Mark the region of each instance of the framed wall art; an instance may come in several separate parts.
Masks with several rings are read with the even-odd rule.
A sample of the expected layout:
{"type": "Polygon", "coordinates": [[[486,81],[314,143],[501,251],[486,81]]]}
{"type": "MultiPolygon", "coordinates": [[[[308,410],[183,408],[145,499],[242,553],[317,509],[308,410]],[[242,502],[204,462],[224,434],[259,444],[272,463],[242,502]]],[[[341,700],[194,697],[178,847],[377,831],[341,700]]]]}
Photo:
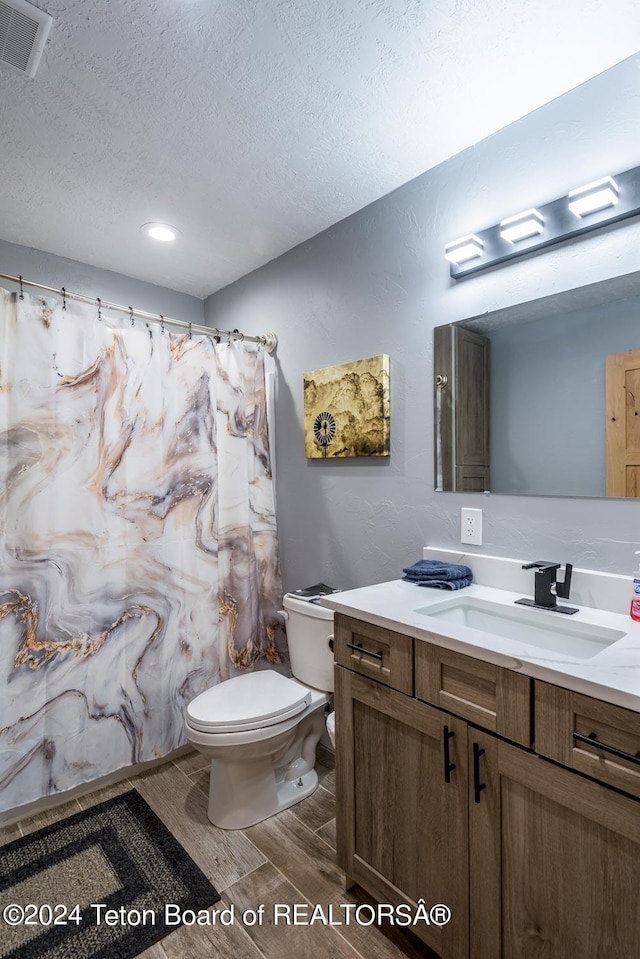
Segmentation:
{"type": "Polygon", "coordinates": [[[305,454],[306,458],[330,458],[390,455],[390,418],[389,355],[383,354],[376,356],[314,371],[304,374],[304,420],[305,454]]]}

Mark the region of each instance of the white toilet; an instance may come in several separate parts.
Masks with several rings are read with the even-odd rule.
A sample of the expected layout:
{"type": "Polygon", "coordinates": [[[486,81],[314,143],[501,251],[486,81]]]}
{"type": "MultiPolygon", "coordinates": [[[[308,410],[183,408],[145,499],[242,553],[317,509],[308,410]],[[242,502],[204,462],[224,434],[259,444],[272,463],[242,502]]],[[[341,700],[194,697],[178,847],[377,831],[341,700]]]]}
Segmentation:
{"type": "Polygon", "coordinates": [[[217,826],[227,829],[245,828],[269,817],[309,796],[319,784],[314,767],[316,748],[325,727],[325,707],[333,690],[333,611],[286,594],[283,601],[293,680],[273,670],[254,671],[223,682],[205,691],[189,704],[185,724],[185,737],[198,750],[211,758],[208,818],[217,826]]]}

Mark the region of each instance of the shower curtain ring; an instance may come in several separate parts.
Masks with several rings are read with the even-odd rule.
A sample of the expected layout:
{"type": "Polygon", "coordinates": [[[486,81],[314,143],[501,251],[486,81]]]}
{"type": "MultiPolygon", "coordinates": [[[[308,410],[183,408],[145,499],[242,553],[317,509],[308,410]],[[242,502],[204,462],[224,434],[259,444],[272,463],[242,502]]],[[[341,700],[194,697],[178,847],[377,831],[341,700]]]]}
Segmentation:
{"type": "Polygon", "coordinates": [[[21,274],[19,277],[20,292],[19,297],[20,300],[24,300],[23,285],[23,279],[21,274]]]}
{"type": "Polygon", "coordinates": [[[66,310],[67,306],[66,305],[66,291],[64,287],[61,288],[61,289],[63,301],[62,310],[66,310]]]}
{"type": "Polygon", "coordinates": [[[98,321],[101,321],[102,317],[101,316],[101,300],[98,296],[97,301],[98,310],[97,317],[98,321]]]}
{"type": "Polygon", "coordinates": [[[164,319],[163,315],[160,315],[161,325],[161,332],[163,336],[165,333],[164,319]]]}
{"type": "Polygon", "coordinates": [[[190,341],[192,338],[192,324],[193,323],[189,322],[189,330],[188,335],[190,341]]]}
{"type": "Polygon", "coordinates": [[[134,325],[134,319],[133,310],[131,306],[128,307],[131,324],[132,328],[134,325]]]}
{"type": "Polygon", "coordinates": [[[244,334],[239,331],[238,329],[234,329],[233,332],[234,336],[242,342],[244,342],[244,334]]]}

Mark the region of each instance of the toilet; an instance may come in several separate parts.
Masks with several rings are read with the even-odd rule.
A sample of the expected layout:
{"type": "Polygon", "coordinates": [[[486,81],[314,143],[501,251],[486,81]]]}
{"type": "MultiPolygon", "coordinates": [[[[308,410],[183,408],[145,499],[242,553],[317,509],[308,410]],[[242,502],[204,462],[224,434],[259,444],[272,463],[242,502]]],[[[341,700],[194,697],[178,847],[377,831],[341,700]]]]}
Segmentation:
{"type": "Polygon", "coordinates": [[[188,705],[184,734],[192,745],[211,759],[208,817],[213,824],[225,829],[239,829],[255,824],[304,799],[313,793],[319,782],[314,768],[316,748],[325,728],[325,710],[334,687],[333,668],[333,611],[286,593],[283,602],[293,679],[271,669],[255,671],[225,681],[203,692],[188,705]]]}

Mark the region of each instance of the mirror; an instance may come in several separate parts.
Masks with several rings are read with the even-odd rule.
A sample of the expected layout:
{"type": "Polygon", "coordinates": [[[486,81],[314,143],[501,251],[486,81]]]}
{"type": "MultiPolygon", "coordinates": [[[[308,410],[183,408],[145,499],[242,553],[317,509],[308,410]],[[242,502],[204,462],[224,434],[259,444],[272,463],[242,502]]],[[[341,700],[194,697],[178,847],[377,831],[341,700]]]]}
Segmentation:
{"type": "Polygon", "coordinates": [[[634,273],[436,328],[434,334],[436,491],[484,491],[501,494],[585,497],[640,496],[640,273],[634,273]]]}

